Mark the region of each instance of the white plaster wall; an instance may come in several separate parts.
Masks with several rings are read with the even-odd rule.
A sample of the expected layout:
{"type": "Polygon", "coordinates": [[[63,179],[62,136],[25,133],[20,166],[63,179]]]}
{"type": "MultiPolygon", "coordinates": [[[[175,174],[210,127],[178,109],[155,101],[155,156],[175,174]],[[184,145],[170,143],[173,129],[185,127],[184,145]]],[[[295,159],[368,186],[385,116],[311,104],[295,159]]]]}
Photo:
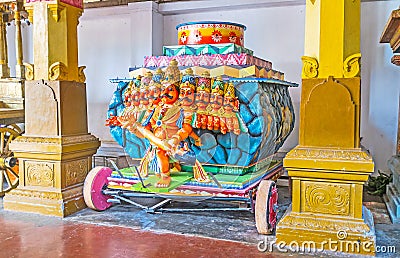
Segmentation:
{"type": "MultiPolygon", "coordinates": [[[[23,47],[23,62],[33,63],[32,41],[32,30],[33,26],[31,25],[28,26],[26,22],[22,20],[21,25],[21,32],[23,47]]],[[[15,35],[15,26],[13,22],[7,26],[7,31],[6,35],[7,39],[7,43],[9,62],[8,64],[10,69],[10,76],[15,77],[16,54],[15,35]]]]}
{"type": "MultiPolygon", "coordinates": [[[[148,28],[131,22],[133,6],[125,6],[94,9],[87,9],[79,21],[79,55],[80,65],[86,65],[87,86],[88,96],[89,130],[103,140],[111,140],[108,130],[104,125],[108,103],[115,86],[107,81],[111,78],[128,76],[128,68],[142,63],[136,63],[139,57],[149,54],[149,51],[162,52],[149,49],[148,45],[143,44],[143,39],[148,40],[149,33],[153,33],[152,38],[156,38],[163,27],[164,45],[176,45],[177,41],[176,25],[183,22],[205,20],[216,20],[237,22],[246,25],[245,43],[246,47],[254,50],[255,55],[273,61],[273,69],[284,71],[286,80],[301,83],[301,57],[304,52],[304,20],[305,10],[304,1],[294,1],[252,0],[240,5],[239,1],[197,1],[159,5],[160,11],[155,10],[153,15],[164,14],[163,22],[158,18],[152,19],[158,26],[150,32],[148,28]],[[227,8],[213,7],[225,4],[227,8]],[[254,7],[249,6],[250,1],[255,3],[254,7]],[[263,2],[269,2],[272,4],[259,4],[263,2]]],[[[397,116],[400,80],[400,69],[390,63],[391,53],[389,44],[379,44],[379,38],[391,11],[398,8],[399,2],[395,0],[387,1],[370,1],[362,3],[361,49],[362,55],[362,102],[361,129],[362,143],[373,155],[377,169],[386,170],[386,159],[394,154],[397,128],[397,116]]],[[[298,122],[296,128],[281,150],[286,152],[297,144],[298,134],[298,122]]],[[[298,113],[300,97],[300,87],[290,89],[298,121],[299,117],[298,113]]]]}
{"type": "Polygon", "coordinates": [[[399,7],[399,1],[380,1],[376,2],[368,2],[362,3],[361,14],[361,29],[362,77],[362,96],[361,129],[362,143],[371,153],[375,161],[376,169],[387,170],[386,161],[396,152],[397,128],[397,123],[399,103],[400,73],[400,68],[390,63],[390,60],[393,55],[389,44],[383,44],[379,43],[380,37],[391,12],[399,7]]]}
{"type": "Polygon", "coordinates": [[[81,18],[78,26],[79,50],[79,64],[88,67],[85,69],[87,90],[88,108],[88,115],[89,131],[98,137],[102,140],[111,140],[111,136],[107,127],[104,126],[109,102],[115,89],[115,85],[108,81],[112,78],[123,78],[127,76],[128,67],[131,67],[131,51],[134,50],[131,44],[131,27],[130,18],[126,11],[126,7],[112,7],[105,11],[101,9],[87,9],[81,18]]]}

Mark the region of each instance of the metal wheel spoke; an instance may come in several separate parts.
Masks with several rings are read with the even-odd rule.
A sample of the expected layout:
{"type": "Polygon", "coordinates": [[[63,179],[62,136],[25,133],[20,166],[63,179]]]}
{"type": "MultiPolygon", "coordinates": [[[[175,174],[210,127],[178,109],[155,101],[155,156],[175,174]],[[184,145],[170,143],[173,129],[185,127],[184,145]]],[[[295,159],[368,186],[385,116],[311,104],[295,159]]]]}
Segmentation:
{"type": "Polygon", "coordinates": [[[23,131],[22,130],[17,124],[11,124],[8,126],[6,127],[9,128],[16,132],[20,135],[21,135],[23,131]]]}
{"type": "Polygon", "coordinates": [[[5,146],[5,150],[8,151],[9,149],[9,143],[13,140],[14,136],[15,135],[10,134],[8,138],[5,146]]]}

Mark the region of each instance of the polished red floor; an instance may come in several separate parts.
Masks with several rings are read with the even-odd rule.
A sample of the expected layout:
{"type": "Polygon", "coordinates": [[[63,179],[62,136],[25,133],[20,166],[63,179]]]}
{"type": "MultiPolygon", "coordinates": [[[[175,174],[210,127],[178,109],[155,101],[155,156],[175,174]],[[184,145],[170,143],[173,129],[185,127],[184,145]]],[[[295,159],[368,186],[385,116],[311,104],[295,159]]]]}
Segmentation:
{"type": "Polygon", "coordinates": [[[94,257],[98,258],[105,257],[275,257],[267,253],[262,253],[257,250],[257,246],[246,245],[241,243],[173,234],[161,234],[145,231],[138,231],[128,228],[103,226],[90,224],[66,222],[60,219],[49,218],[46,224],[46,217],[39,219],[45,221],[39,223],[35,221],[36,215],[31,219],[16,219],[0,213],[0,257],[94,257]]]}

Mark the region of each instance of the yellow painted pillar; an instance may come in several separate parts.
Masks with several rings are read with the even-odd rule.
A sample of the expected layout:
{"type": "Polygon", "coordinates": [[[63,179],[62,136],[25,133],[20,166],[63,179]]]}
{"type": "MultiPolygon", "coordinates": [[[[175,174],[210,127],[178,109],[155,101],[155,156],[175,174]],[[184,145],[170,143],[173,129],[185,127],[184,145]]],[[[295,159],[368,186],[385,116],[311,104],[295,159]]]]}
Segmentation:
{"type": "Polygon", "coordinates": [[[4,208],[8,210],[32,212],[63,217],[75,212],[85,207],[82,191],[84,179],[92,166],[92,156],[96,151],[99,145],[99,139],[88,133],[85,77],[83,71],[84,67],[78,67],[77,24],[83,10],[82,0],[44,1],[31,0],[24,5],[32,22],[33,19],[34,64],[26,64],[25,101],[25,134],[10,143],[10,148],[19,161],[20,182],[18,187],[4,196],[4,208]]]}
{"type": "Polygon", "coordinates": [[[0,21],[0,79],[7,78],[11,77],[10,76],[10,70],[8,66],[8,58],[7,47],[6,28],[6,24],[3,18],[3,15],[5,6],[0,6],[0,16],[1,14],[0,21]]]}
{"type": "Polygon", "coordinates": [[[306,0],[305,56],[303,56],[302,91],[300,113],[299,145],[289,152],[284,159],[284,164],[292,181],[292,204],[278,224],[276,232],[277,243],[293,246],[294,241],[299,247],[312,245],[316,249],[321,250],[373,255],[375,251],[375,237],[372,215],[362,204],[363,185],[374,170],[374,165],[371,155],[360,148],[360,106],[361,94],[360,67],[360,0],[306,0]]]}
{"type": "Polygon", "coordinates": [[[16,58],[16,77],[19,78],[24,79],[25,77],[25,69],[23,63],[23,47],[22,42],[21,21],[21,11],[23,8],[23,2],[21,1],[17,1],[16,4],[16,9],[14,13],[15,31],[15,38],[16,58]]]}

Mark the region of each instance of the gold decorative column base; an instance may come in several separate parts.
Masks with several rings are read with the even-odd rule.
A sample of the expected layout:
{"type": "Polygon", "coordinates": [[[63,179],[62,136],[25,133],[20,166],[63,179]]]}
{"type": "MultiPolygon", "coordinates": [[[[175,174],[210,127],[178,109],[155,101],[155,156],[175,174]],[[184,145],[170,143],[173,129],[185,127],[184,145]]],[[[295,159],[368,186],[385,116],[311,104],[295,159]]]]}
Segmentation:
{"type": "Polygon", "coordinates": [[[281,246],[285,245],[289,248],[299,250],[310,248],[319,251],[328,251],[370,255],[375,255],[375,235],[373,219],[371,214],[362,204],[363,184],[368,180],[368,176],[374,171],[374,165],[370,155],[360,149],[329,148],[317,147],[306,147],[298,146],[289,152],[284,160],[284,166],[292,180],[292,204],[278,224],[276,231],[276,242],[281,246]]]}
{"type": "Polygon", "coordinates": [[[20,182],[18,188],[6,194],[4,198],[4,209],[8,210],[39,213],[45,215],[50,215],[63,217],[78,211],[86,207],[83,198],[83,183],[86,176],[92,165],[92,156],[96,151],[99,146],[99,142],[97,138],[89,134],[84,135],[61,137],[31,137],[23,136],[16,139],[10,144],[19,162],[20,182]]]}

